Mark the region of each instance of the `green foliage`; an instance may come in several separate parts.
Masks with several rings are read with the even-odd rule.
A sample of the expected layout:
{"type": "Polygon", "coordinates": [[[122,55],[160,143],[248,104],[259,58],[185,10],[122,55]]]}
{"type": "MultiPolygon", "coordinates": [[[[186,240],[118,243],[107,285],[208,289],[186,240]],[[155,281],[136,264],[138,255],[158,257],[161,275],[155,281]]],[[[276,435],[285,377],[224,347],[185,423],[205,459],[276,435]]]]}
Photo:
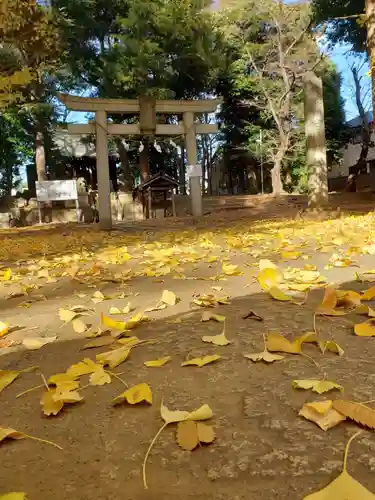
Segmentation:
{"type": "Polygon", "coordinates": [[[326,29],[325,34],[333,44],[340,43],[347,43],[351,45],[356,52],[366,52],[366,29],[361,20],[361,16],[365,10],[365,0],[313,0],[312,5],[314,20],[316,24],[329,23],[326,29]]]}

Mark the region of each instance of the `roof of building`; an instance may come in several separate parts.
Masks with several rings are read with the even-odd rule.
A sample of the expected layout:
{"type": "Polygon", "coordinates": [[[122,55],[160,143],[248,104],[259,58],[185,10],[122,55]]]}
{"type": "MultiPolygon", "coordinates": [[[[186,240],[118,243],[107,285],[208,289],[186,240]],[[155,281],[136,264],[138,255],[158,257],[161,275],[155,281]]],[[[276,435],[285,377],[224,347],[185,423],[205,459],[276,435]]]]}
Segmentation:
{"type": "Polygon", "coordinates": [[[149,178],[147,181],[145,181],[136,187],[135,190],[142,190],[161,180],[166,182],[167,183],[175,185],[173,186],[177,186],[179,185],[178,181],[174,178],[163,172],[158,172],[158,173],[149,178]]]}
{"type": "MultiPolygon", "coordinates": [[[[346,124],[349,128],[356,128],[361,127],[362,123],[362,120],[360,116],[358,116],[348,121],[346,124]]],[[[367,114],[367,118],[370,124],[373,123],[374,118],[373,111],[368,111],[367,114]]]]}

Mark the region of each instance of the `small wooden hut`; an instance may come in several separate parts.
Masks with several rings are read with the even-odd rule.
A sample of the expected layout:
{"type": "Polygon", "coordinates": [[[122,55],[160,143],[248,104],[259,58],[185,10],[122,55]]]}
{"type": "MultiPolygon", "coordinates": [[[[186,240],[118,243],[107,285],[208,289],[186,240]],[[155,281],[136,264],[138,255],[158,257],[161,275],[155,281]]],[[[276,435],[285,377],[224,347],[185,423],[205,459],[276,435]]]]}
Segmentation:
{"type": "Polygon", "coordinates": [[[133,199],[137,199],[142,203],[144,218],[156,218],[163,213],[163,217],[171,216],[176,217],[175,200],[175,192],[179,185],[177,180],[163,172],[159,172],[135,188],[133,192],[133,199]]]}

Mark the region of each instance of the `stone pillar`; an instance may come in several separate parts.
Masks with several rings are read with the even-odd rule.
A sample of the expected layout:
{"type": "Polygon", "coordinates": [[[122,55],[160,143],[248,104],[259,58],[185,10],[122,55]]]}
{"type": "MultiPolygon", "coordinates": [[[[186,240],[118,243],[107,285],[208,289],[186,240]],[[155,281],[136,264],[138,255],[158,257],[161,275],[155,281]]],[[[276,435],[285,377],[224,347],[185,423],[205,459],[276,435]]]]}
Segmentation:
{"type": "Polygon", "coordinates": [[[192,170],[189,176],[190,196],[191,200],[192,214],[195,216],[201,216],[203,213],[201,186],[201,176],[195,175],[195,169],[189,169],[189,166],[197,166],[197,152],[196,133],[194,119],[194,112],[183,112],[183,119],[185,130],[185,136],[187,156],[188,166],[188,170],[192,170]]]}
{"type": "Polygon", "coordinates": [[[323,90],[322,79],[312,72],[308,72],[305,76],[304,81],[304,92],[305,96],[304,101],[305,126],[306,142],[306,159],[308,170],[309,203],[309,208],[320,208],[325,206],[328,202],[328,189],[326,148],[324,114],[323,90]]]}
{"type": "Polygon", "coordinates": [[[103,230],[108,230],[112,228],[112,223],[110,193],[109,156],[108,158],[107,128],[107,121],[106,112],[99,109],[96,113],[96,158],[97,172],[98,194],[99,228],[103,230]]]}

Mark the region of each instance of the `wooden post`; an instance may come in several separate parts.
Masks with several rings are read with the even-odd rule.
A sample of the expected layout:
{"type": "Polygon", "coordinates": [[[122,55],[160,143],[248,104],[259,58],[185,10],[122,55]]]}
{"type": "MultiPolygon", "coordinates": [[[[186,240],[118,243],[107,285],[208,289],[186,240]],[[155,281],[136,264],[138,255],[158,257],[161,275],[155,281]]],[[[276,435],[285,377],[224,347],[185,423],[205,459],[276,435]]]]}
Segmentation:
{"type": "Polygon", "coordinates": [[[312,72],[308,72],[304,79],[304,87],[305,97],[304,101],[305,123],[306,145],[306,159],[308,170],[309,202],[308,200],[309,208],[320,208],[325,206],[328,202],[328,189],[327,170],[326,147],[325,132],[324,113],[323,90],[322,79],[312,72]]]}
{"type": "Polygon", "coordinates": [[[96,161],[97,169],[98,191],[98,201],[99,223],[100,230],[108,230],[112,228],[112,217],[111,210],[110,187],[109,164],[108,152],[107,133],[107,124],[106,111],[98,110],[96,113],[96,161]]]}
{"type": "MultiPolygon", "coordinates": [[[[184,112],[183,117],[185,132],[186,148],[187,154],[188,166],[197,166],[197,155],[196,132],[194,120],[194,112],[184,112]]],[[[191,199],[192,213],[195,216],[199,216],[203,215],[201,186],[201,176],[194,175],[192,176],[189,175],[190,195],[191,199]]]]}
{"type": "Polygon", "coordinates": [[[150,186],[148,189],[148,214],[147,218],[152,218],[152,192],[150,186]]]}
{"type": "Polygon", "coordinates": [[[173,189],[172,191],[171,199],[172,203],[172,211],[173,217],[176,217],[176,213],[175,198],[175,193],[173,189]]]}

